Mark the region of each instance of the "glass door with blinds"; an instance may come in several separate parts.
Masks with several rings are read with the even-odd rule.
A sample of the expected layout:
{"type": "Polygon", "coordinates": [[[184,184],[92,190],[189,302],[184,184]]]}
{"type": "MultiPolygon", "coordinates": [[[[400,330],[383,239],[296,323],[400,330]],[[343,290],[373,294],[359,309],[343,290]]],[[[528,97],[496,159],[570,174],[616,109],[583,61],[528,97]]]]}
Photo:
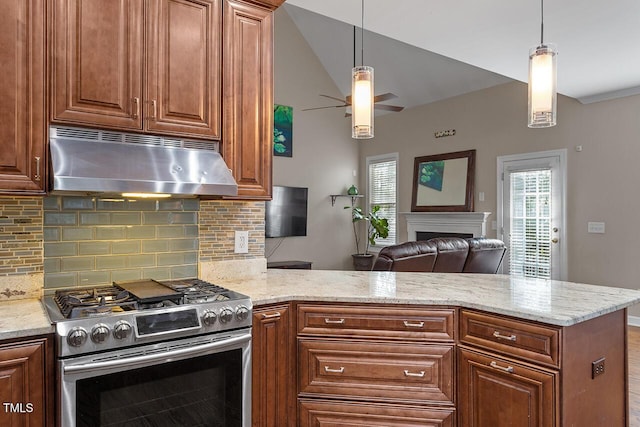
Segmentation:
{"type": "Polygon", "coordinates": [[[508,247],[503,266],[503,272],[516,276],[564,280],[566,275],[564,234],[564,161],[563,150],[551,152],[536,153],[498,158],[499,180],[499,214],[499,225],[498,234],[508,247]]]}
{"type": "Polygon", "coordinates": [[[371,208],[376,205],[380,206],[379,216],[388,219],[389,227],[389,232],[388,237],[384,239],[380,238],[376,239],[376,246],[381,247],[396,244],[397,222],[397,172],[398,154],[394,153],[386,155],[367,157],[367,177],[368,185],[367,198],[368,202],[367,211],[371,211],[371,208]]]}

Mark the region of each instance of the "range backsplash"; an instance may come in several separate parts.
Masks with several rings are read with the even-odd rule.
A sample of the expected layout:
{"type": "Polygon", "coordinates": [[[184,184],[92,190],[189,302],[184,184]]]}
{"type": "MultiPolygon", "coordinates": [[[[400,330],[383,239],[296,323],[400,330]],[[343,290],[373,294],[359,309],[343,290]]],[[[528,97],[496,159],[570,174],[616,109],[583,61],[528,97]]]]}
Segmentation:
{"type": "Polygon", "coordinates": [[[137,200],[118,200],[87,197],[49,196],[44,198],[28,197],[0,197],[0,276],[17,275],[44,272],[44,289],[107,283],[116,280],[125,280],[149,277],[160,279],[184,278],[197,276],[199,262],[264,258],[264,202],[220,201],[201,201],[197,199],[137,200]],[[249,230],[249,254],[234,254],[234,230],[249,230]]]}

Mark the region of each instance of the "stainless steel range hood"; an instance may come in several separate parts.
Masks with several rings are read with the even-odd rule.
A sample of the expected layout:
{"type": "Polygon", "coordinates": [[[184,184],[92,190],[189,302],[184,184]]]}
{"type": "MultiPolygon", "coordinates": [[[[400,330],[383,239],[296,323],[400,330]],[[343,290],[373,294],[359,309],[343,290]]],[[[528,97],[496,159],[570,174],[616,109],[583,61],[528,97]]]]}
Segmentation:
{"type": "Polygon", "coordinates": [[[52,194],[77,193],[102,193],[111,194],[134,193],[160,193],[184,196],[237,196],[237,185],[223,159],[217,151],[209,148],[216,143],[163,138],[155,136],[142,135],[87,129],[52,127],[50,133],[50,145],[53,181],[52,194]]]}

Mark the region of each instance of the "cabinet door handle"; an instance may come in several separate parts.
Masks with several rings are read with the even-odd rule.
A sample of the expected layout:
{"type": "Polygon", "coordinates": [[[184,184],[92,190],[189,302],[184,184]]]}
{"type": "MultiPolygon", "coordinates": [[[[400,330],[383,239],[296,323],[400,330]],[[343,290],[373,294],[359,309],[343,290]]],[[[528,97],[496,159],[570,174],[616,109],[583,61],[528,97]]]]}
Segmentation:
{"type": "Polygon", "coordinates": [[[495,338],[502,339],[515,342],[517,338],[516,335],[511,334],[513,335],[508,336],[500,334],[500,332],[496,331],[494,331],[493,335],[495,338]]]}
{"type": "Polygon", "coordinates": [[[412,323],[408,321],[404,321],[403,324],[404,322],[405,327],[420,328],[424,327],[424,321],[421,321],[416,323],[412,323]]]}
{"type": "Polygon", "coordinates": [[[34,181],[40,181],[41,179],[40,166],[41,168],[41,158],[39,157],[35,157],[36,166],[35,170],[34,181]]]}
{"type": "Polygon", "coordinates": [[[156,100],[152,100],[151,103],[151,114],[150,119],[155,121],[156,119],[156,114],[157,104],[156,100]]]}
{"type": "Polygon", "coordinates": [[[134,97],[133,100],[134,109],[133,111],[132,118],[136,119],[139,117],[140,109],[140,100],[138,97],[134,97]]]}
{"type": "Polygon", "coordinates": [[[281,317],[281,313],[280,312],[276,312],[272,314],[262,314],[262,318],[265,319],[279,318],[281,317]]]}
{"type": "Polygon", "coordinates": [[[337,373],[341,374],[343,373],[345,369],[344,367],[340,367],[339,369],[334,369],[330,368],[327,366],[325,366],[324,369],[326,373],[337,373]]]}
{"type": "Polygon", "coordinates": [[[346,319],[342,318],[338,320],[332,320],[328,318],[325,318],[324,320],[325,324],[344,324],[346,319]]]}
{"type": "Polygon", "coordinates": [[[508,373],[512,373],[514,372],[514,368],[511,366],[504,367],[500,366],[494,361],[493,360],[490,364],[491,367],[497,369],[501,370],[508,373]]]}
{"type": "Polygon", "coordinates": [[[425,376],[425,371],[420,371],[417,373],[411,372],[408,370],[404,370],[404,375],[407,377],[419,377],[421,378],[425,376]]]}

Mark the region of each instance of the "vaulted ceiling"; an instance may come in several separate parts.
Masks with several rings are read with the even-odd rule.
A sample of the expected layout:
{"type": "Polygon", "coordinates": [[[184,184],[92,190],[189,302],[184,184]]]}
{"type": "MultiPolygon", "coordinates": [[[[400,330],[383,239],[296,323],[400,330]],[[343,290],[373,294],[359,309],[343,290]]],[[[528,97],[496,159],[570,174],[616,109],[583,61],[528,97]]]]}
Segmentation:
{"type": "MultiPolygon", "coordinates": [[[[535,0],[488,0],[365,0],[364,64],[375,67],[376,93],[394,92],[400,98],[386,103],[411,107],[486,88],[512,80],[527,82],[529,48],[540,44],[540,2],[535,0]]],[[[613,0],[609,2],[597,2],[593,0],[547,1],[544,6],[544,41],[557,44],[558,52],[558,92],[587,103],[640,93],[640,0],[613,0]]],[[[350,69],[354,63],[354,26],[361,27],[361,0],[288,0],[284,7],[342,93],[326,95],[341,96],[350,93],[350,69]]],[[[361,42],[358,28],[355,52],[357,65],[361,62],[361,42]]],[[[309,102],[309,106],[331,105],[331,101],[320,97],[309,102]]]]}

